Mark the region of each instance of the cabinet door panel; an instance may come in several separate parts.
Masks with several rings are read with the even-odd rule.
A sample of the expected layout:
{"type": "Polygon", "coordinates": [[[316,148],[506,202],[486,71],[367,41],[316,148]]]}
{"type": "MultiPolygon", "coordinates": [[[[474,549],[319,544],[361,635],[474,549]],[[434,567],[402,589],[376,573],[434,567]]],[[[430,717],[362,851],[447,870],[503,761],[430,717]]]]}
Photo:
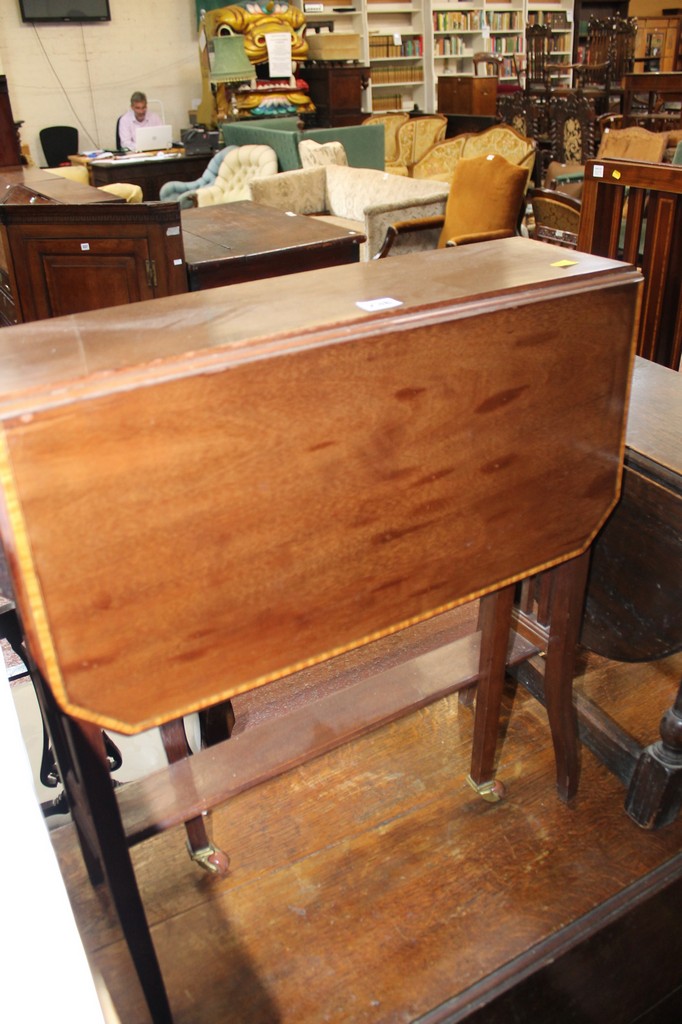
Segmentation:
{"type": "Polygon", "coordinates": [[[90,243],[73,240],[33,239],[27,242],[25,251],[32,287],[21,289],[25,319],[40,319],[124,304],[154,297],[154,292],[148,283],[145,262],[150,255],[146,238],[128,239],[96,240],[90,243]],[[83,250],[82,245],[90,245],[89,249],[83,250]]]}

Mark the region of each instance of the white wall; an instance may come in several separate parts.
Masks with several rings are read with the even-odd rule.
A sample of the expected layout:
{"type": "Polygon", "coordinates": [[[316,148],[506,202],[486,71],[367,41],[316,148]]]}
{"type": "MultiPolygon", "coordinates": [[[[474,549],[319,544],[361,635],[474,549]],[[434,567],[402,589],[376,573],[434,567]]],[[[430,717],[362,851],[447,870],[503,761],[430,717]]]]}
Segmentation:
{"type": "Polygon", "coordinates": [[[36,164],[45,164],[37,132],[47,125],[66,124],[78,127],[80,149],[113,147],[117,117],[127,109],[131,93],[139,88],[151,99],[161,99],[166,122],[173,125],[175,137],[189,124],[188,111],[201,93],[195,0],[110,0],[112,19],[110,23],[54,25],[26,25],[21,22],[18,0],[0,0],[0,73],[6,74],[13,117],[25,121],[21,129],[22,143],[28,144],[36,164]]]}

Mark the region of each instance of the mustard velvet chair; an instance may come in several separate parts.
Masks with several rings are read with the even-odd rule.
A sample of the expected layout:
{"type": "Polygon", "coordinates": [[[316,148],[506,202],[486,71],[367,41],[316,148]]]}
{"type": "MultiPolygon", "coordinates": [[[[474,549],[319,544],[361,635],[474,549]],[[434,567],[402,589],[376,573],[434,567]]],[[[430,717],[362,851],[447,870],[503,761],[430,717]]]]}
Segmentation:
{"type": "Polygon", "coordinates": [[[383,245],[376,258],[386,257],[399,235],[441,227],[437,247],[456,246],[517,235],[525,207],[528,172],[524,167],[511,164],[504,157],[494,154],[482,156],[460,160],[456,166],[444,216],[424,218],[420,221],[398,222],[389,226],[383,245]]]}

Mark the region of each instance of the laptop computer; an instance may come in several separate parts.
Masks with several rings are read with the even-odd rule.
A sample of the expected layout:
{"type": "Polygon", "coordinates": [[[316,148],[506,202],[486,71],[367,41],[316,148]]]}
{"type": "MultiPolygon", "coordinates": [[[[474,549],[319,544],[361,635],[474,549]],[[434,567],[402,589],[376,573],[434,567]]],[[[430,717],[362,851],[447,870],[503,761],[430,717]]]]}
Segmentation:
{"type": "Polygon", "coordinates": [[[158,125],[160,126],[142,127],[138,127],[136,130],[135,147],[134,145],[135,152],[146,152],[169,149],[172,148],[173,128],[169,125],[158,125]]]}

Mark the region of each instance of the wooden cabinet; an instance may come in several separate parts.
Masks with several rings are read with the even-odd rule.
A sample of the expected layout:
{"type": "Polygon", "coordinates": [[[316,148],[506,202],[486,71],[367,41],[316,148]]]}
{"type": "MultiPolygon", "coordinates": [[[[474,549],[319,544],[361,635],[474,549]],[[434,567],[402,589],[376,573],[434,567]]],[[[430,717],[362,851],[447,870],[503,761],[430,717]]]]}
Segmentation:
{"type": "Polygon", "coordinates": [[[304,76],[309,86],[311,98],[315,105],[317,114],[316,121],[320,127],[332,127],[352,125],[360,123],[365,115],[362,109],[363,93],[369,78],[369,68],[355,64],[341,65],[312,64],[305,67],[304,76]]]}
{"type": "Polygon", "coordinates": [[[635,72],[664,72],[682,70],[682,63],[680,63],[680,28],[682,21],[679,17],[657,17],[653,18],[638,18],[637,32],[635,46],[635,72]]]}
{"type": "Polygon", "coordinates": [[[13,118],[9,97],[6,76],[0,74],[0,167],[15,166],[21,163],[20,143],[17,124],[13,118]]]}
{"type": "Polygon", "coordinates": [[[465,75],[439,77],[437,85],[437,110],[443,113],[474,115],[494,115],[496,110],[497,90],[497,80],[492,77],[482,77],[478,78],[465,75]]]}
{"type": "Polygon", "coordinates": [[[187,285],[178,205],[174,203],[148,205],[106,204],[71,206],[51,203],[22,205],[0,205],[0,243],[5,255],[11,298],[17,322],[26,322],[184,292],[187,285]]]}

